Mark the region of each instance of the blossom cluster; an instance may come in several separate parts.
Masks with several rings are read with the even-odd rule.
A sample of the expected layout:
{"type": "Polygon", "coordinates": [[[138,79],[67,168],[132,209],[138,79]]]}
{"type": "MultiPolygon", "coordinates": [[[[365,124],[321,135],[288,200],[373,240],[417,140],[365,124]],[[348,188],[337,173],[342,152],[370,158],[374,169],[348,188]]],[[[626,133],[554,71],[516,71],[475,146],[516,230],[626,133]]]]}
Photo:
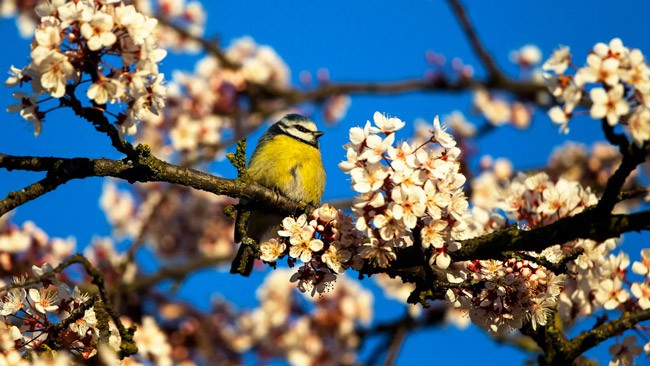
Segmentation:
{"type": "Polygon", "coordinates": [[[458,161],[460,150],[452,136],[443,130],[437,118],[434,122],[432,134],[428,140],[418,145],[406,142],[393,146],[396,132],[406,124],[398,118],[389,118],[376,111],[373,117],[374,127],[369,120],[363,128],[355,127],[350,130],[350,142],[344,146],[347,152],[347,159],[339,164],[340,168],[351,176],[352,188],[360,194],[355,199],[352,209],[356,220],[356,228],[367,236],[367,240],[360,252],[361,256],[375,266],[386,268],[396,257],[396,253],[401,249],[418,243],[431,265],[441,269],[447,268],[451,262],[450,252],[460,249],[459,240],[466,238],[468,201],[462,189],[465,180],[458,161]]]}
{"type": "Polygon", "coordinates": [[[296,282],[301,292],[322,293],[330,289],[337,276],[343,273],[350,267],[359,270],[363,264],[363,260],[360,255],[362,236],[354,227],[351,217],[327,204],[314,211],[308,221],[308,217],[305,213],[297,218],[288,217],[283,220],[281,230],[277,232],[280,238],[274,238],[260,244],[260,259],[265,262],[274,264],[278,259],[288,256],[288,261],[291,266],[300,261],[301,265],[291,278],[291,282],[296,282]]]}
{"type": "Polygon", "coordinates": [[[520,129],[525,129],[529,127],[531,123],[534,111],[532,107],[519,101],[511,101],[498,95],[491,93],[484,89],[479,89],[474,92],[474,107],[477,112],[484,116],[489,124],[496,127],[505,125],[509,123],[513,126],[520,129]]]}
{"type": "MultiPolygon", "coordinates": [[[[590,316],[600,310],[621,310],[646,309],[650,306],[647,275],[650,255],[650,251],[641,251],[642,261],[634,262],[632,272],[645,277],[642,282],[631,282],[627,275],[630,260],[628,254],[622,251],[614,252],[617,248],[617,240],[611,239],[601,242],[585,239],[580,239],[547,248],[539,255],[547,263],[559,263],[577,250],[582,252],[577,258],[567,263],[568,271],[573,275],[562,278],[562,291],[553,290],[553,296],[548,296],[541,302],[537,300],[529,319],[540,324],[544,324],[545,314],[551,309],[557,308],[559,316],[565,324],[570,325],[585,317],[590,316]]],[[[521,173],[508,182],[501,182],[499,187],[490,186],[499,193],[493,200],[476,201],[486,210],[497,208],[506,212],[509,218],[515,220],[522,226],[529,228],[543,227],[561,218],[577,214],[598,201],[590,188],[584,188],[578,183],[564,178],[565,174],[555,180],[544,173],[526,176],[521,173]]],[[[528,268],[526,271],[559,285],[559,278],[534,261],[538,254],[528,253],[532,260],[515,262],[518,268],[528,268]]],[[[487,264],[482,261],[466,267],[473,272],[481,271],[485,265],[494,266],[499,261],[491,261],[487,264]]],[[[592,161],[602,163],[607,154],[600,153],[591,157],[592,161]]],[[[462,306],[466,307],[472,317],[476,316],[468,305],[461,302],[462,306]]],[[[459,294],[453,293],[455,299],[459,294]]],[[[461,294],[469,295],[467,291],[461,294]]],[[[480,319],[487,321],[487,317],[480,319]]]]}
{"type": "Polygon", "coordinates": [[[593,119],[605,121],[611,127],[621,124],[636,144],[640,145],[650,139],[650,70],[643,54],[639,49],[626,48],[620,38],[614,38],[607,44],[600,42],[595,45],[586,60],[586,66],[576,67],[572,63],[572,55],[568,47],[562,47],[556,50],[541,68],[546,72],[545,78],[552,94],[562,102],[562,106],[555,106],[549,110],[549,116],[553,122],[560,125],[560,131],[569,132],[568,123],[587,99],[589,106],[589,114],[593,119]],[[569,74],[570,66],[578,70],[573,74],[569,74]]]}
{"type": "MultiPolygon", "coordinates": [[[[150,316],[143,317],[141,324],[137,324],[134,341],[139,350],[136,354],[125,359],[122,364],[118,360],[122,338],[115,323],[109,319],[105,329],[108,333],[106,338],[102,338],[102,328],[95,310],[97,305],[90,295],[80,291],[77,286],[71,288],[55,276],[47,274],[53,270],[48,263],[39,268],[35,266],[32,271],[41,281],[34,284],[26,284],[26,277],[16,278],[12,284],[13,288],[0,293],[0,363],[14,365],[36,365],[38,360],[43,360],[43,364],[69,365],[86,363],[90,359],[101,358],[104,364],[120,364],[139,365],[152,363],[163,366],[172,365],[171,350],[167,336],[150,316]],[[51,349],[55,352],[41,352],[45,349],[51,349]]],[[[124,316],[121,320],[128,327],[131,321],[124,316]]]]}
{"type": "MultiPolygon", "coordinates": [[[[114,364],[120,351],[121,337],[115,324],[111,319],[106,326],[108,337],[102,339],[101,324],[96,310],[100,300],[80,290],[81,284],[90,279],[85,272],[75,273],[70,270],[55,270],[53,266],[58,266],[75,251],[75,242],[70,239],[50,238],[30,221],[18,226],[12,223],[8,214],[0,220],[0,254],[3,258],[0,282],[0,364],[24,365],[41,364],[76,364],[98,355],[104,359],[104,363],[114,364]],[[51,353],[42,353],[43,349],[58,347],[51,353]]],[[[102,275],[104,285],[117,288],[133,281],[137,271],[135,265],[127,266],[124,274],[119,271],[126,257],[116,252],[115,247],[110,239],[97,239],[85,249],[85,257],[102,275]]],[[[139,349],[138,353],[128,359],[129,364],[141,364],[138,362],[155,361],[159,365],[171,365],[170,350],[166,336],[152,320],[145,317],[138,325],[134,340],[139,349]]],[[[128,322],[127,317],[122,317],[123,322],[128,322]]]]}
{"type": "MultiPolygon", "coordinates": [[[[458,309],[467,312],[472,322],[495,334],[505,334],[528,323],[534,328],[547,323],[547,315],[559,307],[561,312],[576,316],[604,308],[608,310],[623,306],[629,298],[622,286],[620,275],[625,267],[625,254],[609,254],[617,245],[612,239],[603,243],[581,240],[549,248],[540,255],[533,253],[521,253],[525,259],[487,260],[452,263],[449,254],[465,239],[505,228],[509,219],[518,223],[522,229],[546,226],[561,218],[577,214],[598,201],[590,188],[584,188],[577,182],[564,177],[566,169],[557,164],[558,178],[552,179],[545,173],[530,175],[520,174],[512,178],[512,164],[500,158],[494,162],[483,159],[480,164],[487,170],[472,183],[474,207],[470,210],[462,192],[463,176],[459,173],[456,142],[441,129],[438,120],[434,121],[432,136],[425,140],[418,132],[417,144],[402,143],[400,148],[393,147],[395,132],[405,124],[397,118],[387,118],[378,113],[374,116],[375,126],[368,122],[364,128],[353,128],[350,133],[351,142],[346,145],[348,159],[339,166],[351,175],[352,188],[359,193],[352,207],[357,229],[365,234],[364,244],[359,253],[367,264],[387,268],[405,246],[419,245],[435,271],[443,273],[451,283],[475,285],[453,287],[447,292],[448,300],[458,309]],[[578,249],[584,251],[569,267],[581,277],[577,279],[557,275],[543,263],[558,263],[578,249]],[[571,298],[581,298],[591,303],[575,301],[571,298]],[[458,204],[453,201],[462,196],[458,204]]],[[[607,154],[607,149],[599,149],[591,159],[594,166],[616,166],[619,162],[607,154]]],[[[635,293],[644,294],[643,284],[635,284],[635,293]]]]}
{"type": "Polygon", "coordinates": [[[104,186],[100,203],[117,237],[128,238],[144,242],[162,258],[170,259],[193,258],[197,256],[220,257],[226,261],[234,255],[235,250],[233,222],[224,215],[223,211],[225,207],[234,203],[233,199],[183,187],[172,187],[156,183],[150,183],[139,186],[135,192],[119,190],[115,182],[109,181],[104,186]]]}
{"type": "Polygon", "coordinates": [[[235,322],[228,327],[219,327],[226,330],[225,338],[233,349],[239,352],[255,349],[268,360],[280,357],[287,360],[294,365],[321,364],[356,364],[356,350],[359,345],[357,326],[361,324],[368,324],[372,316],[372,294],[345,276],[340,276],[336,287],[318,297],[305,296],[312,304],[306,304],[295,296],[296,292],[288,281],[294,275],[290,269],[278,269],[270,274],[256,293],[260,304],[256,309],[238,315],[235,322]]]}
{"type": "Polygon", "coordinates": [[[104,110],[108,109],[107,103],[121,105],[114,112],[120,132],[124,134],[133,134],[136,130],[136,122],[151,113],[158,114],[164,106],[165,88],[163,84],[163,76],[158,70],[158,64],[166,55],[166,51],[158,47],[156,39],[157,20],[141,13],[132,5],[116,5],[87,0],[74,1],[58,0],[43,0],[34,8],[40,20],[35,32],[30,53],[31,61],[25,68],[11,68],[11,75],[4,83],[9,86],[20,86],[31,83],[31,92],[15,91],[14,98],[19,102],[7,108],[11,112],[19,112],[22,117],[33,124],[36,136],[41,132],[43,119],[48,111],[43,108],[47,100],[73,96],[79,85],[89,83],[86,94],[96,108],[104,110]]]}
{"type": "MultiPolygon", "coordinates": [[[[609,177],[614,173],[621,163],[622,159],[617,147],[605,142],[594,142],[589,148],[580,143],[572,142],[566,142],[566,143],[554,149],[548,160],[548,166],[546,170],[551,177],[556,179],[563,177],[568,180],[579,182],[583,186],[588,186],[598,192],[603,191],[609,177]]],[[[628,189],[639,185],[637,172],[633,171],[627,179],[623,189],[628,189]]]]}
{"type": "Polygon", "coordinates": [[[481,281],[485,284],[478,290],[463,289],[459,290],[448,289],[446,298],[457,308],[467,311],[473,323],[482,327],[492,334],[503,335],[520,328],[529,321],[534,330],[540,325],[546,325],[548,316],[556,306],[561,287],[562,276],[556,276],[549,270],[530,261],[513,259],[504,261],[489,260],[477,261],[467,264],[465,269],[473,281],[481,281]]]}
{"type": "Polygon", "coordinates": [[[191,160],[197,157],[212,158],[221,154],[228,142],[262,123],[264,119],[260,114],[252,113],[236,120],[232,115],[234,111],[239,110],[247,95],[251,97],[249,89],[259,85],[282,89],[287,87],[290,81],[289,70],[281,58],[271,47],[257,44],[250,36],[234,40],[224,51],[225,57],[237,67],[226,67],[215,55],[209,55],[198,61],[193,73],[178,71],[173,74],[173,79],[168,86],[167,107],[163,115],[150,115],[145,120],[145,129],[139,134],[138,139],[147,144],[159,155],[167,156],[174,152],[180,153],[182,157],[191,160]]]}
{"type": "MultiPolygon", "coordinates": [[[[518,329],[529,322],[534,329],[547,324],[549,314],[558,307],[564,295],[574,293],[568,289],[575,282],[561,275],[556,275],[542,263],[557,263],[581,245],[572,242],[562,247],[558,246],[545,250],[541,256],[547,262],[537,261],[537,253],[525,253],[528,259],[485,260],[457,263],[448,277],[454,282],[468,280],[481,286],[448,290],[447,297],[457,308],[467,311],[473,323],[481,326],[491,333],[502,335],[518,329]]],[[[499,209],[525,229],[545,226],[563,217],[575,215],[597,201],[590,188],[584,189],[577,183],[561,178],[555,183],[544,173],[528,176],[520,174],[511,179],[505,174],[498,174],[489,170],[477,178],[472,186],[474,190],[471,228],[475,235],[482,235],[505,227],[506,220],[494,211],[499,209]]]]}
{"type": "MultiPolygon", "coordinates": [[[[76,246],[75,238],[51,238],[41,229],[31,221],[26,221],[20,226],[12,222],[11,218],[12,214],[7,214],[0,218],[0,273],[4,275],[12,273],[16,274],[26,272],[34,265],[41,265],[46,262],[56,266],[65,258],[74,253],[76,246]]],[[[2,286],[6,278],[0,278],[0,286],[2,286]]]]}
{"type": "MultiPolygon", "coordinates": [[[[136,1],[121,1],[133,5],[140,12],[148,16],[154,16],[164,18],[175,26],[183,27],[190,36],[197,37],[202,36],[205,30],[206,14],[202,5],[199,1],[173,0],[134,0],[136,1]]],[[[17,26],[21,36],[27,38],[32,36],[35,28],[40,20],[40,15],[33,11],[39,0],[5,0],[0,7],[0,17],[16,17],[17,26]]],[[[171,27],[163,26],[158,35],[159,44],[164,48],[170,48],[174,50],[197,51],[197,43],[187,37],[181,36],[179,32],[171,27]]],[[[103,4],[120,2],[111,0],[101,0],[103,4]]]]}
{"type": "MultiPolygon", "coordinates": [[[[191,37],[201,37],[204,35],[207,16],[201,2],[197,1],[173,0],[157,0],[156,9],[149,0],[138,0],[135,5],[137,9],[147,15],[152,16],[153,14],[170,22],[176,27],[180,27],[186,31],[191,37]]],[[[163,25],[157,35],[157,41],[162,48],[169,49],[174,51],[197,52],[200,50],[199,44],[190,37],[185,36],[176,30],[163,25]]]]}
{"type": "Polygon", "coordinates": [[[527,175],[521,173],[514,177],[507,188],[503,193],[503,199],[498,203],[499,207],[505,211],[508,217],[532,228],[544,226],[556,221],[560,218],[574,215],[581,212],[587,207],[595,204],[597,200],[590,187],[584,188],[577,182],[561,178],[556,182],[552,181],[546,173],[527,175]]]}
{"type": "MultiPolygon", "coordinates": [[[[96,315],[93,307],[84,308],[84,303],[90,301],[90,296],[79,291],[77,287],[71,288],[55,279],[37,283],[32,286],[23,285],[26,277],[14,278],[13,286],[18,286],[0,294],[0,314],[3,318],[0,322],[0,326],[6,327],[14,342],[14,346],[4,352],[10,353],[15,352],[20,353],[37,349],[47,341],[52,342],[51,337],[56,337],[65,332],[66,348],[73,354],[87,359],[95,355],[97,350],[94,346],[99,336],[99,331],[96,315]],[[49,333],[52,326],[57,320],[62,323],[73,314],[75,316],[66,329],[56,334],[49,333]]],[[[34,266],[32,272],[36,277],[41,278],[54,270],[49,264],[45,264],[41,267],[34,266]]],[[[119,343],[111,345],[119,351],[119,343]]]]}

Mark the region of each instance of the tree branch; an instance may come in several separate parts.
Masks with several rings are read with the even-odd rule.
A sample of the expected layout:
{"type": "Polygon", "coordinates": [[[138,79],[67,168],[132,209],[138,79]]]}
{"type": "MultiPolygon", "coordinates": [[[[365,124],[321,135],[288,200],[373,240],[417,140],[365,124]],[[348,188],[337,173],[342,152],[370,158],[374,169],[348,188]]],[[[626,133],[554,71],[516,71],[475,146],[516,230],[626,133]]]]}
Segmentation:
{"type": "Polygon", "coordinates": [[[617,237],[624,233],[633,231],[650,230],[650,210],[631,214],[619,214],[615,215],[605,214],[591,206],[584,211],[573,216],[563,218],[546,226],[527,231],[519,229],[515,227],[463,241],[461,249],[451,255],[455,260],[496,259],[503,259],[503,252],[515,250],[520,251],[532,251],[539,252],[550,246],[578,239],[592,239],[598,241],[603,241],[607,239],[617,237]]]}
{"type": "MultiPolygon", "coordinates": [[[[0,155],[0,168],[11,170],[47,171],[58,186],[70,180],[92,177],[113,177],[127,180],[131,183],[136,182],[166,182],[186,186],[220,195],[242,198],[264,207],[273,208],[281,212],[292,213],[301,212],[309,208],[305,202],[297,203],[288,199],[276,192],[254,182],[244,182],[238,179],[226,179],[192,169],[171,164],[161,160],[150,154],[147,146],[138,146],[136,161],[128,162],[107,159],[67,158],[40,157],[0,155]]],[[[36,189],[34,194],[17,198],[11,195],[0,201],[0,217],[19,205],[46,193],[36,189]]]]}
{"type": "MultiPolygon", "coordinates": [[[[138,160],[132,162],[104,159],[76,159],[21,157],[0,154],[0,168],[38,171],[49,170],[49,174],[63,182],[75,179],[97,176],[109,176],[124,179],[130,182],[140,182],[157,181],[187,186],[221,195],[243,198],[264,207],[272,207],[282,212],[291,213],[303,211],[308,207],[303,203],[296,203],[267,188],[255,183],[217,177],[206,173],[174,165],[160,160],[149,154],[146,147],[138,146],[138,160]]],[[[650,229],[650,210],[626,215],[612,215],[590,208],[574,216],[563,218],[547,226],[527,231],[514,227],[479,237],[463,241],[461,250],[453,254],[453,260],[502,259],[506,251],[540,251],[550,246],[578,239],[591,239],[600,241],[619,236],[623,233],[650,229]]],[[[420,254],[406,248],[400,256],[394,268],[398,270],[408,269],[409,273],[404,275],[418,276],[423,275],[413,268],[422,261],[411,258],[420,254]]],[[[0,201],[0,215],[19,204],[15,197],[8,197],[0,201]]]]}
{"type": "Polygon", "coordinates": [[[11,192],[4,199],[0,200],[0,216],[23,204],[54,190],[71,179],[74,179],[71,177],[54,176],[49,174],[45,178],[26,187],[20,190],[11,192]]]}
{"type": "Polygon", "coordinates": [[[489,79],[494,80],[498,80],[505,79],[505,77],[490,54],[480,40],[477,33],[469,19],[465,10],[458,0],[447,0],[453,11],[472,47],[479,58],[487,70],[489,79]]]}
{"type": "Polygon", "coordinates": [[[131,284],[126,286],[125,293],[132,292],[138,292],[149,289],[162,281],[169,280],[181,281],[190,274],[198,270],[215,267],[226,263],[230,261],[231,257],[200,257],[181,266],[173,266],[160,269],[159,271],[149,276],[139,277],[131,284]]]}
{"type": "Polygon", "coordinates": [[[617,145],[623,157],[620,165],[614,173],[608,180],[603,193],[598,203],[598,209],[607,212],[611,212],[617,202],[623,186],[627,178],[636,168],[640,164],[644,162],[648,153],[647,145],[640,147],[634,144],[630,144],[625,136],[620,134],[613,133],[613,127],[608,124],[606,120],[603,120],[602,125],[604,131],[607,138],[610,143],[617,145]]]}
{"type": "MultiPolygon", "coordinates": [[[[619,236],[624,233],[635,231],[650,230],[650,210],[631,214],[611,214],[597,210],[595,205],[580,213],[573,216],[563,218],[549,225],[531,230],[522,230],[514,226],[507,229],[462,241],[462,246],[460,250],[450,254],[454,261],[497,259],[502,260],[515,251],[527,251],[540,252],[546,248],[578,239],[591,239],[599,242],[619,236]]],[[[411,295],[409,302],[414,303],[441,298],[447,289],[454,287],[443,280],[426,281],[427,276],[425,270],[428,264],[423,258],[420,248],[412,246],[399,251],[396,260],[391,263],[391,267],[387,269],[367,265],[361,270],[360,274],[386,273],[391,276],[399,276],[406,282],[416,283],[418,287],[411,295]]],[[[460,285],[472,287],[472,283],[460,285]]]]}
{"type": "Polygon", "coordinates": [[[199,43],[204,50],[218,59],[223,67],[227,69],[237,69],[241,67],[239,64],[230,60],[220,48],[216,42],[210,41],[200,36],[195,35],[191,33],[186,29],[174,23],[167,18],[162,16],[157,17],[159,23],[170,28],[176,32],[182,37],[190,40],[199,43]]]}
{"type": "Polygon", "coordinates": [[[384,364],[386,366],[390,366],[394,365],[397,359],[400,350],[406,338],[408,332],[407,327],[402,325],[395,330],[392,334],[390,345],[384,364]]]}
{"type": "Polygon", "coordinates": [[[92,123],[96,130],[105,134],[109,137],[113,146],[119,151],[130,157],[135,155],[134,147],[128,142],[122,139],[118,131],[104,114],[104,110],[96,107],[83,107],[82,103],[75,95],[75,85],[67,85],[66,90],[66,95],[62,98],[59,99],[60,104],[71,108],[76,115],[92,123]]]}
{"type": "Polygon", "coordinates": [[[504,77],[497,79],[480,80],[476,79],[462,79],[453,82],[442,76],[434,79],[411,79],[396,81],[350,82],[342,82],[325,84],[311,90],[285,89],[277,88],[267,85],[254,85],[259,91],[252,94],[270,98],[282,98],[289,104],[294,104],[306,102],[322,102],[335,95],[374,94],[384,95],[389,94],[393,95],[397,94],[421,92],[464,92],[478,88],[497,89],[510,92],[523,100],[535,100],[539,92],[549,94],[545,85],[532,82],[513,80],[504,77]]]}
{"type": "Polygon", "coordinates": [[[583,332],[579,335],[570,341],[571,347],[568,352],[572,360],[586,351],[596,346],[607,339],[619,334],[626,330],[633,328],[639,322],[650,319],[650,309],[636,311],[623,313],[619,318],[600,325],[591,330],[583,332]]]}

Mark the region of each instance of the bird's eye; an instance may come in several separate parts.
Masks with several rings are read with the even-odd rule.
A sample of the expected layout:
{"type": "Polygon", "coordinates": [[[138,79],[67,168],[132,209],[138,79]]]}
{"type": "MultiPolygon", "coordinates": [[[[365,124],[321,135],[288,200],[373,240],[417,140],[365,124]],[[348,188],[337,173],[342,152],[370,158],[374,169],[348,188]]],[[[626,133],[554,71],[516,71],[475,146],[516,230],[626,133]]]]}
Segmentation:
{"type": "Polygon", "coordinates": [[[299,131],[304,133],[308,133],[310,131],[304,127],[300,125],[296,125],[295,128],[299,131]]]}

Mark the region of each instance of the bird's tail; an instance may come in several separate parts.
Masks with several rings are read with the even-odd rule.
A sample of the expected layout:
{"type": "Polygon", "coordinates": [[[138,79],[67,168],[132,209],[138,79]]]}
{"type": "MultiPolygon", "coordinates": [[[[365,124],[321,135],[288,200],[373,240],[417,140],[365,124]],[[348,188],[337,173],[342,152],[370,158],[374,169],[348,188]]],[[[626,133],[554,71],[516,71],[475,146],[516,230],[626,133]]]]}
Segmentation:
{"type": "MultiPolygon", "coordinates": [[[[255,241],[257,246],[263,242],[277,236],[277,232],[284,216],[272,213],[261,211],[251,211],[248,220],[246,231],[248,237],[255,241]]],[[[232,263],[230,273],[238,273],[246,277],[251,274],[255,260],[258,255],[258,250],[250,245],[242,242],[242,238],[238,228],[242,217],[238,214],[235,221],[235,241],[241,243],[236,256],[232,263]]]]}

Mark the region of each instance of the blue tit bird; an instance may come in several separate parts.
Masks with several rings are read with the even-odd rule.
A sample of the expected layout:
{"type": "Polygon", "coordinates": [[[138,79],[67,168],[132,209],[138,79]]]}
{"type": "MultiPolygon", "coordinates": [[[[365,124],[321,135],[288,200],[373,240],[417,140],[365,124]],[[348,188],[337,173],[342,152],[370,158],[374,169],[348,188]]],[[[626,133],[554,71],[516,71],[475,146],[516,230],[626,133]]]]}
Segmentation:
{"type": "MultiPolygon", "coordinates": [[[[319,205],[324,192],[326,176],[322,161],[318,140],[323,134],[312,120],[299,114],[288,114],[270,127],[260,139],[249,162],[247,173],[250,179],[264,186],[277,191],[296,202],[305,202],[311,205],[319,205]]],[[[259,244],[276,236],[281,222],[285,215],[267,210],[253,210],[248,219],[247,236],[259,244]]],[[[244,262],[245,268],[240,268],[246,245],[241,244],[230,272],[248,276],[251,272],[254,261],[249,257],[244,262]]],[[[235,229],[235,241],[241,241],[239,234],[235,229]]]]}

